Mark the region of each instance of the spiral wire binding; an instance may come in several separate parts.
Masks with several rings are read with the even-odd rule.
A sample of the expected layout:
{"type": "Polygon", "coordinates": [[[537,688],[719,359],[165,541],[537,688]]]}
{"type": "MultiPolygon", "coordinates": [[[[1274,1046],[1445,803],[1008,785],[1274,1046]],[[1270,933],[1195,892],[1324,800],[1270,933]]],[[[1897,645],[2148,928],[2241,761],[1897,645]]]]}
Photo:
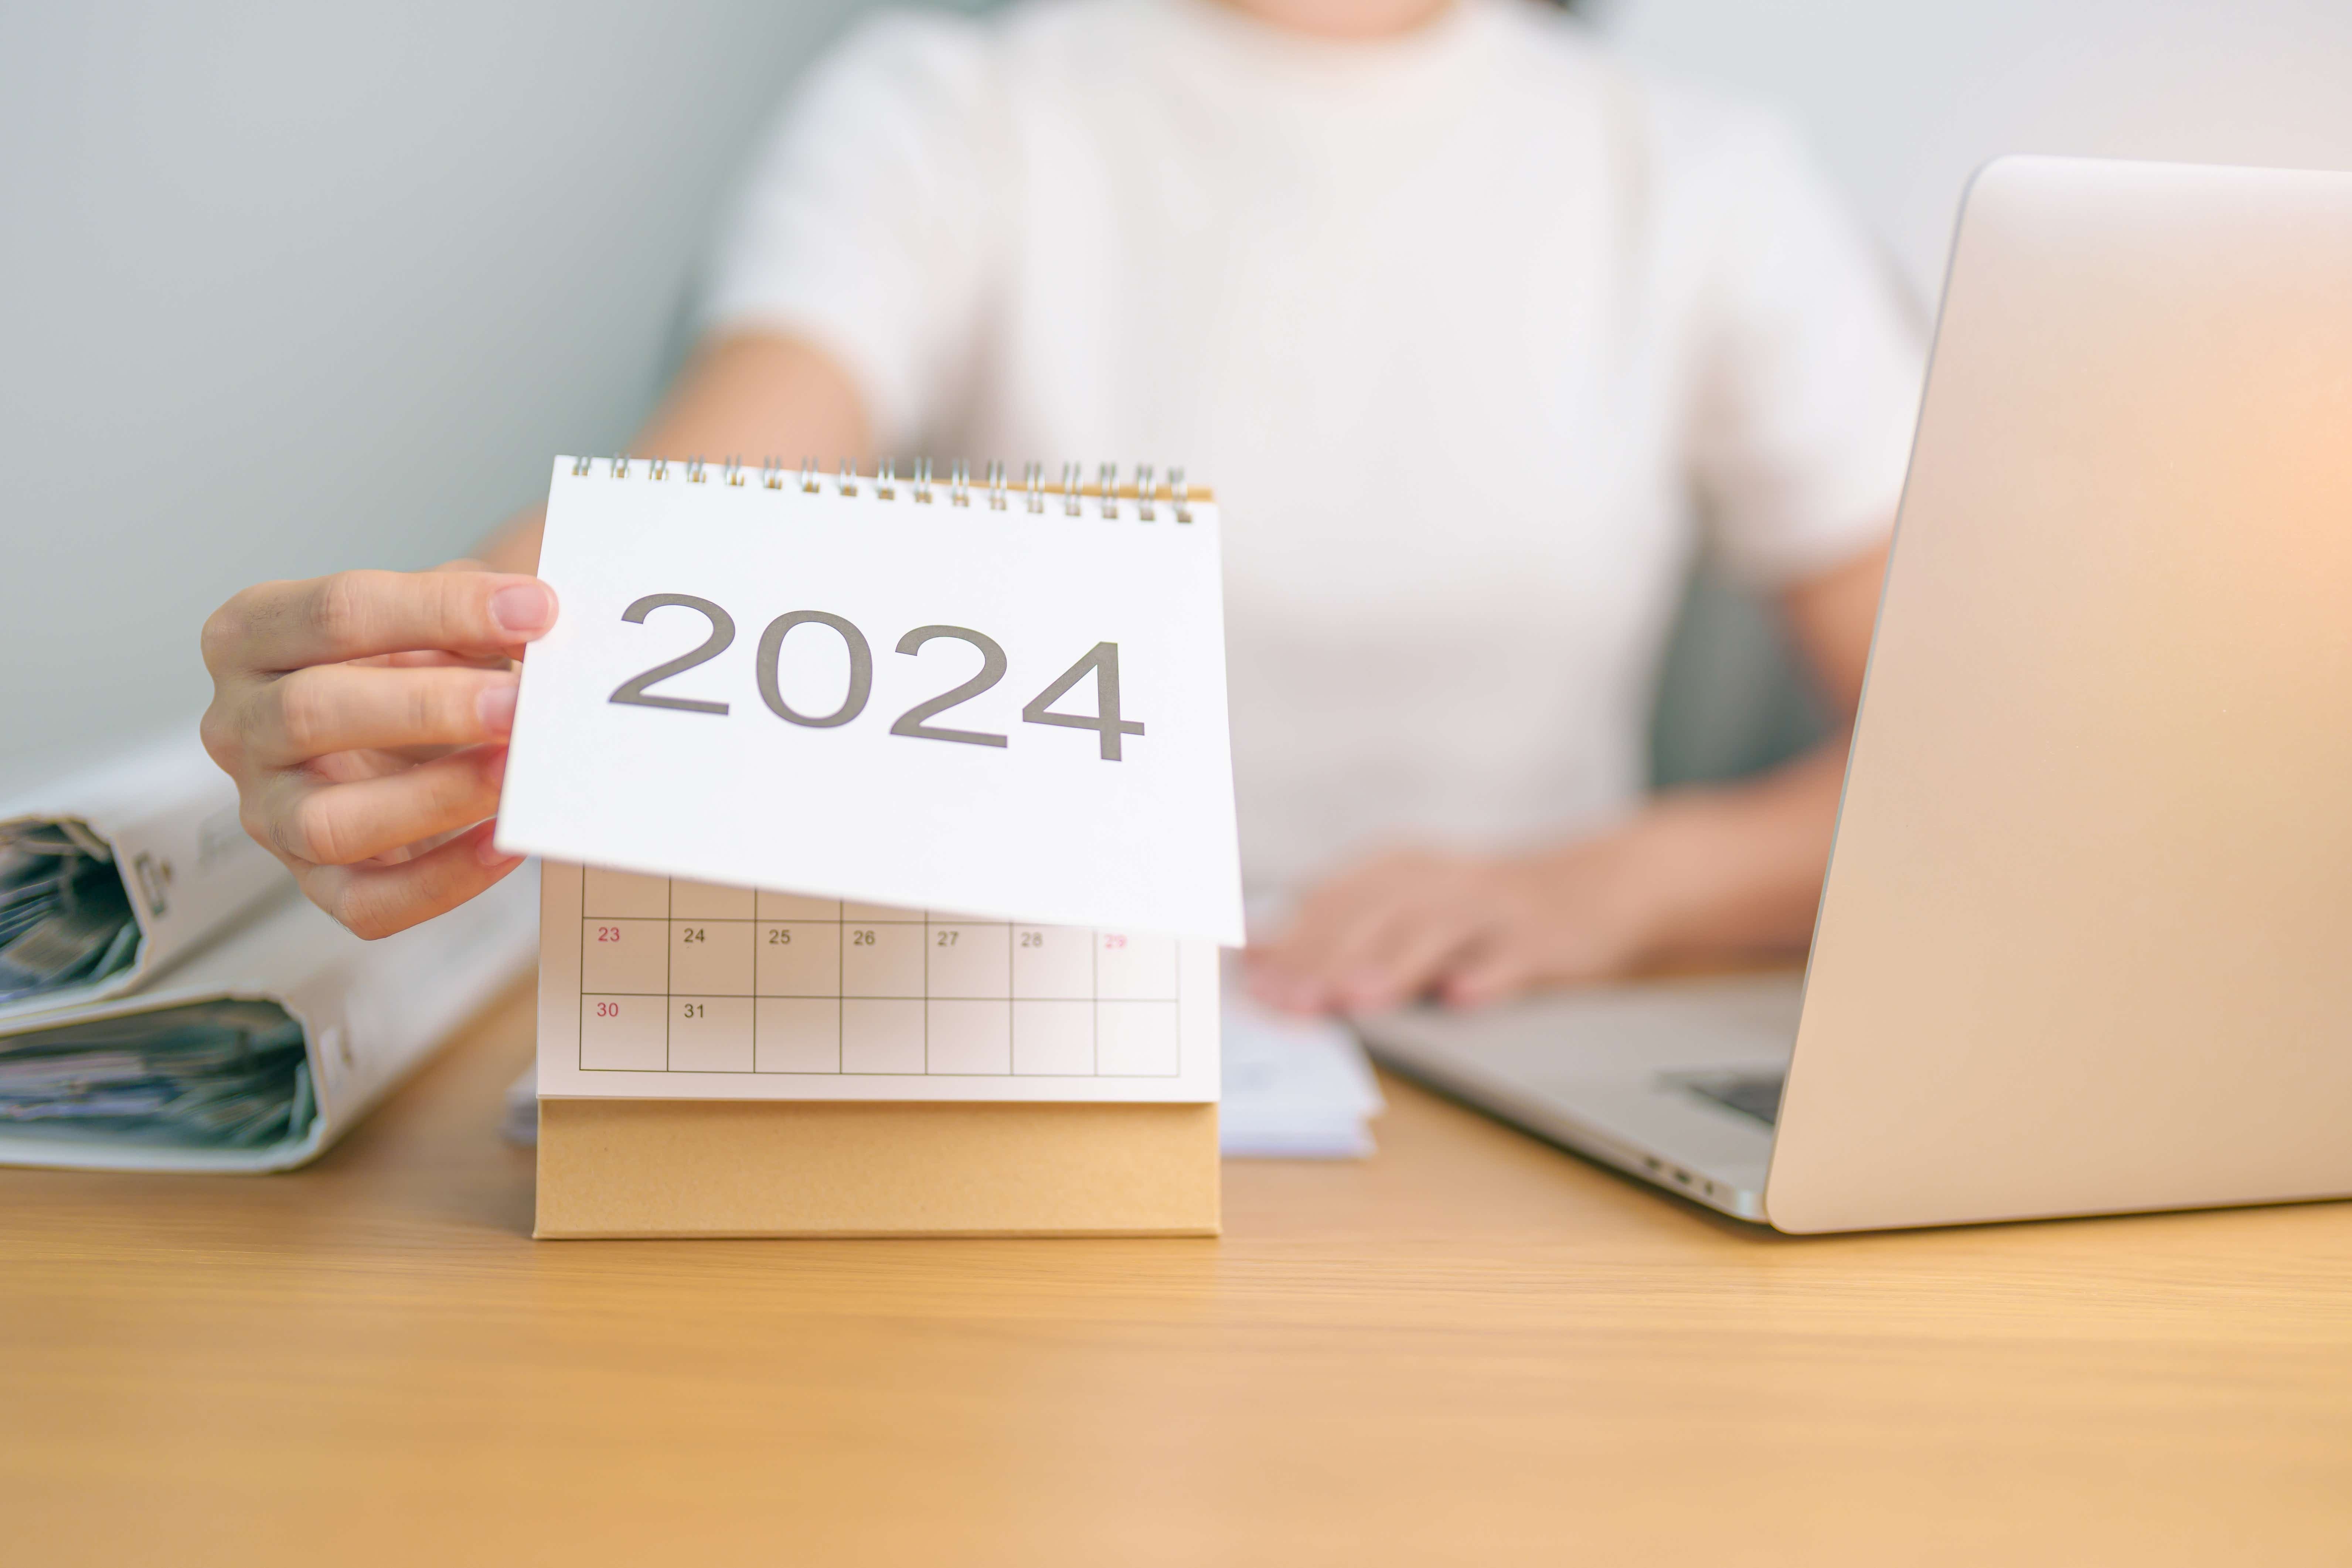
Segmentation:
{"type": "MultiPolygon", "coordinates": [[[[1154,464],[1136,463],[1131,482],[1121,484],[1118,463],[1099,463],[1094,482],[1085,481],[1083,464],[1064,462],[1058,484],[1047,480],[1045,464],[1032,460],[1024,465],[1019,489],[1028,513],[1044,514],[1049,495],[1060,496],[1064,516],[1083,517],[1085,500],[1094,498],[1105,521],[1123,517],[1122,501],[1132,496],[1138,521],[1156,521],[1163,500],[1177,524],[1191,524],[1196,494],[1181,466],[1169,466],[1165,484],[1157,482],[1154,464]]],[[[611,478],[627,479],[634,463],[642,463],[647,482],[667,482],[673,459],[617,454],[607,459],[611,478]]],[[[1009,510],[1013,490],[1004,461],[990,460],[980,481],[991,510],[1009,510]]],[[[938,487],[933,459],[913,459],[905,484],[909,500],[933,505],[938,487]]],[[[970,509],[973,481],[971,462],[960,458],[950,463],[946,485],[950,505],[970,509]]],[[[892,460],[877,460],[870,481],[877,500],[897,500],[901,483],[892,460]]],[[[865,479],[852,461],[842,459],[833,480],[836,495],[856,497],[865,479]]],[[[781,457],[768,456],[759,464],[759,486],[775,491],[785,488],[786,467],[781,457]]],[[[798,489],[808,494],[822,493],[824,478],[814,458],[803,458],[798,468],[798,489]]],[[[726,486],[740,489],[746,482],[746,462],[740,456],[722,458],[719,476],[726,486]]],[[[677,460],[688,483],[709,483],[709,464],[699,457],[677,460]]],[[[593,476],[593,458],[579,457],[571,460],[573,477],[593,476]]]]}

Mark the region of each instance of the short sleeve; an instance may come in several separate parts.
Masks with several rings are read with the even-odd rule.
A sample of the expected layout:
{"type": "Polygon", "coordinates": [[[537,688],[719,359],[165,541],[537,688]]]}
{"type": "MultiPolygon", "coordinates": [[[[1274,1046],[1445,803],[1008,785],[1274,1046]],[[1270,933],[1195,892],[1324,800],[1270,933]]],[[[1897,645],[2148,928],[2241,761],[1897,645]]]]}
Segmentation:
{"type": "Polygon", "coordinates": [[[938,14],[887,14],[865,22],[822,59],[788,103],[754,161],[720,238],[698,319],[705,332],[758,327],[798,335],[835,357],[860,389],[877,439],[887,448],[921,440],[975,338],[995,246],[991,221],[1003,160],[989,36],[978,20],[938,14]]]}
{"type": "Polygon", "coordinates": [[[1698,303],[1696,375],[1688,442],[1695,483],[1706,507],[1716,549],[1737,574],[1759,586],[1777,587],[1833,567],[1884,540],[1900,499],[1924,371],[1924,332],[1896,279],[1787,131],[1769,119],[1743,117],[1724,139],[1725,154],[1713,168],[1724,226],[1698,303]]]}

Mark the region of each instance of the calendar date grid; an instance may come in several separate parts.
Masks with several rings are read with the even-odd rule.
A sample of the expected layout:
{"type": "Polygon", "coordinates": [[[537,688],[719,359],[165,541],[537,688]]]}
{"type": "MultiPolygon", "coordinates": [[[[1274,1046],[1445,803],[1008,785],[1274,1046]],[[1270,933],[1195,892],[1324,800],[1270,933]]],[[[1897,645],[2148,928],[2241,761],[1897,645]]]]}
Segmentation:
{"type": "Polygon", "coordinates": [[[583,874],[580,1063],[583,1071],[907,1077],[953,1075],[1156,1078],[1180,1075],[1177,943],[1170,938],[859,903],[588,868],[583,874]]]}

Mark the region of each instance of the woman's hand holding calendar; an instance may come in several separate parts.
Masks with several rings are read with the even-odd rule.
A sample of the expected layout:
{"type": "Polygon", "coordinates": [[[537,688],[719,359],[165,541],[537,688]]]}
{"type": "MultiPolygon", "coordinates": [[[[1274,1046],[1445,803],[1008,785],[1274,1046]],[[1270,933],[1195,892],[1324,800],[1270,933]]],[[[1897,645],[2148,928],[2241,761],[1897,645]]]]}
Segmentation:
{"type": "Polygon", "coordinates": [[[216,690],[202,726],[207,752],[237,783],[244,827],[290,868],[310,898],[362,937],[377,938],[406,928],[469,900],[520,863],[490,845],[519,680],[510,661],[555,624],[556,595],[539,580],[461,562],[426,574],[355,571],[304,581],[264,584],[237,594],[205,623],[202,648],[216,690]]]}

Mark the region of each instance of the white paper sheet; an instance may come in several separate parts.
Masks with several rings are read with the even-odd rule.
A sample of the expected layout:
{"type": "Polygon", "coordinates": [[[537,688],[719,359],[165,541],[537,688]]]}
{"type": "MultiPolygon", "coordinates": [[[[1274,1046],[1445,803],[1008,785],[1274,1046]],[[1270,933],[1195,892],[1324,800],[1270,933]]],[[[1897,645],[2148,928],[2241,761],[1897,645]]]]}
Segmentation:
{"type": "Polygon", "coordinates": [[[1222,1011],[1221,1043],[1223,1093],[1220,1108],[1220,1149],[1226,1158],[1331,1159],[1369,1157],[1375,1150],[1370,1122],[1385,1106],[1363,1047],[1349,1029],[1335,1020],[1287,1018],[1262,1008],[1234,989],[1227,991],[1222,1011]]]}
{"type": "Polygon", "coordinates": [[[1216,510],[1202,504],[1180,524],[1164,500],[1147,522],[1131,499],[1108,518],[1098,499],[1030,512],[1017,491],[1000,510],[977,489],[958,507],[943,484],[923,503],[904,480],[887,500],[869,479],[850,498],[827,476],[812,494],[791,471],[772,489],[752,469],[735,483],[715,464],[698,483],[685,465],[592,463],[583,474],[558,461],[540,571],[562,603],[558,626],[526,657],[498,840],[515,852],[717,882],[800,889],[831,897],[1120,931],[1160,931],[1239,946],[1243,930],[1225,700],[1216,510]]]}
{"type": "Polygon", "coordinates": [[[1167,935],[999,920],[965,913],[866,904],[549,863],[542,868],[539,1091],[551,1098],[1207,1101],[1219,1098],[1218,974],[1215,947],[1167,935]]]}

